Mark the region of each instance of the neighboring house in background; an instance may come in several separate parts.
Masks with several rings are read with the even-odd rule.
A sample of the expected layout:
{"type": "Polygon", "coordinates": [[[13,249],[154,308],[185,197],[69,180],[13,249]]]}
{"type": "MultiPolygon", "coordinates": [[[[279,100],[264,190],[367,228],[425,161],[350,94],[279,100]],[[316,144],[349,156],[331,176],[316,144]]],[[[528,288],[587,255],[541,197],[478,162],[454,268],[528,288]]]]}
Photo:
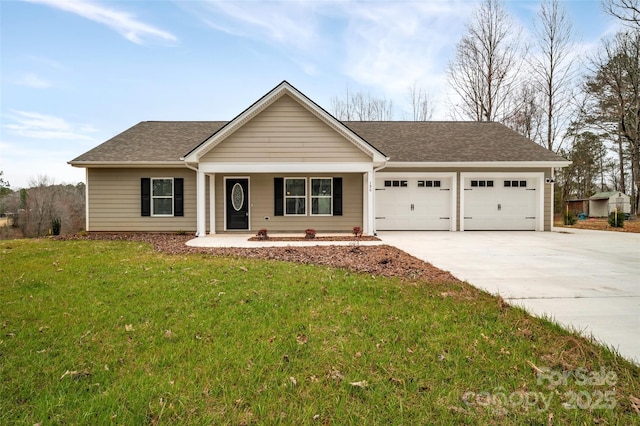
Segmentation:
{"type": "Polygon", "coordinates": [[[566,201],[566,211],[572,213],[576,215],[588,215],[589,209],[589,198],[584,198],[582,199],[571,199],[566,201]]]}
{"type": "Polygon", "coordinates": [[[608,217],[609,213],[616,211],[624,213],[630,213],[631,209],[630,196],[618,191],[610,191],[608,192],[601,192],[595,194],[589,198],[589,206],[588,215],[591,217],[608,217]]]}
{"type": "Polygon", "coordinates": [[[319,232],[350,231],[357,225],[370,235],[378,230],[550,230],[553,222],[553,190],[554,168],[567,166],[568,161],[498,123],[458,122],[341,122],[288,83],[284,81],[229,122],[142,122],[69,162],[73,166],[86,168],[87,231],[195,231],[198,236],[230,231],[254,232],[265,227],[271,232],[301,232],[309,227],[319,232]]]}

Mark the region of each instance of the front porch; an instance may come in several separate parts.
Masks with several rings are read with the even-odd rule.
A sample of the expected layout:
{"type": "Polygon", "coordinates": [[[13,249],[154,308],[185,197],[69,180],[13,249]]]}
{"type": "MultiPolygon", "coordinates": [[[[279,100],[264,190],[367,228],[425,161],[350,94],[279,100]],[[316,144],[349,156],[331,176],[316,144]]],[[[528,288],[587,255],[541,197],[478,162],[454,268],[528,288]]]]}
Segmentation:
{"type": "Polygon", "coordinates": [[[196,236],[201,237],[223,233],[248,233],[255,235],[259,229],[266,229],[270,232],[303,234],[305,229],[311,228],[320,233],[350,233],[355,226],[361,227],[364,233],[370,235],[374,234],[374,172],[371,164],[290,164],[270,165],[269,170],[261,170],[265,167],[201,164],[197,171],[197,225],[196,236]],[[291,200],[290,193],[281,190],[288,180],[298,180],[304,188],[299,200],[301,206],[294,212],[289,210],[291,200]],[[330,198],[328,210],[318,211],[319,198],[315,192],[315,184],[319,181],[329,182],[330,189],[324,198],[330,198]]]}
{"type": "MultiPolygon", "coordinates": [[[[381,241],[321,241],[314,239],[310,239],[302,241],[277,241],[277,237],[300,237],[302,234],[274,234],[273,240],[253,241],[249,240],[256,235],[253,233],[220,233],[194,238],[185,244],[192,247],[217,248],[257,248],[280,247],[337,246],[372,246],[385,244],[381,241]]],[[[342,233],[332,233],[330,234],[318,234],[317,237],[339,237],[350,236],[350,234],[342,233]]]]}

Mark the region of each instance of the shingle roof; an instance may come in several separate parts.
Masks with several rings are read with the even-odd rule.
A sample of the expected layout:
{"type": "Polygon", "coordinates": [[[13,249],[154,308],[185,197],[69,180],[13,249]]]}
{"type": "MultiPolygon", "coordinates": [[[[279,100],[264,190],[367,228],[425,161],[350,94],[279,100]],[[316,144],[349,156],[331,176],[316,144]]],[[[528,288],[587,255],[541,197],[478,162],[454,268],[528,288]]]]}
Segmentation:
{"type": "MultiPolygon", "coordinates": [[[[504,126],[498,123],[458,122],[418,122],[408,121],[362,122],[348,121],[345,125],[395,162],[461,162],[564,161],[564,159],[504,126]]],[[[99,162],[170,162],[177,161],[228,123],[221,121],[194,122],[160,121],[146,121],[138,124],[74,159],[70,163],[99,162]]]]}
{"type": "Polygon", "coordinates": [[[591,200],[596,200],[609,199],[610,197],[618,194],[622,192],[618,191],[609,191],[607,192],[600,192],[595,194],[588,199],[591,200]]]}
{"type": "Polygon", "coordinates": [[[195,146],[207,139],[227,123],[226,121],[195,121],[191,122],[179,121],[145,121],[137,124],[71,161],[71,163],[78,162],[157,162],[178,161],[195,146]]]}
{"type": "Polygon", "coordinates": [[[343,122],[350,128],[389,157],[392,162],[476,162],[549,161],[564,161],[564,159],[514,131],[499,123],[487,122],[448,122],[442,121],[420,122],[398,121],[396,122],[343,122]]]}

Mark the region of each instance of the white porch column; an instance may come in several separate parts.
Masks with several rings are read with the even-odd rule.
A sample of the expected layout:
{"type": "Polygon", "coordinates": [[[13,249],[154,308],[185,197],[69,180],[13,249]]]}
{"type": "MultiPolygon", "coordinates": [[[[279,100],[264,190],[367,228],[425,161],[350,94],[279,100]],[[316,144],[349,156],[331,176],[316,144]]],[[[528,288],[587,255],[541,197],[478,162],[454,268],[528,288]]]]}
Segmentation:
{"type": "Polygon", "coordinates": [[[215,234],[216,232],[215,214],[216,210],[215,195],[215,174],[209,174],[209,216],[210,234],[215,234]]]}
{"type": "Polygon", "coordinates": [[[206,236],[206,199],[205,195],[206,184],[205,173],[199,169],[197,173],[197,224],[196,237],[202,237],[206,236]]]}
{"type": "Polygon", "coordinates": [[[375,214],[374,203],[374,178],[373,167],[370,170],[366,172],[363,181],[364,186],[363,191],[363,232],[371,235],[375,232],[374,225],[374,218],[375,214]]]}

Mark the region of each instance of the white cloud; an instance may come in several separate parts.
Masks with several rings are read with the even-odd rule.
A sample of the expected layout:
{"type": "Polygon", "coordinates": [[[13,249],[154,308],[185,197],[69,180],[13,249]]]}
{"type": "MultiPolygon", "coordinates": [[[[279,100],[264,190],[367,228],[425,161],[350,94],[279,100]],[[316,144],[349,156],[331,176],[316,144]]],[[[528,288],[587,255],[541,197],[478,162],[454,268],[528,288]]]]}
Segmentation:
{"type": "Polygon", "coordinates": [[[12,134],[27,138],[42,139],[90,140],[94,139],[87,134],[97,131],[90,125],[83,124],[77,125],[72,125],[62,118],[38,113],[13,110],[8,116],[12,123],[3,125],[12,134]]]}
{"type": "Polygon", "coordinates": [[[381,2],[348,4],[345,9],[349,16],[349,23],[344,38],[347,54],[344,64],[344,72],[356,82],[378,88],[395,101],[405,101],[409,89],[414,83],[428,91],[433,99],[442,99],[447,91],[446,72],[447,63],[464,28],[468,15],[474,5],[463,1],[450,2],[407,2],[399,3],[381,2]]]}
{"type": "Polygon", "coordinates": [[[208,0],[199,2],[177,2],[177,4],[192,13],[212,28],[236,36],[240,36],[302,49],[309,48],[319,41],[317,30],[318,21],[314,13],[315,6],[313,2],[295,1],[268,1],[264,2],[252,1],[225,1],[208,0]]]}
{"type": "Polygon", "coordinates": [[[33,73],[26,73],[22,77],[15,81],[15,84],[29,87],[39,89],[47,88],[51,87],[51,83],[39,77],[33,73]]]}
{"type": "Polygon", "coordinates": [[[130,41],[137,44],[143,44],[143,40],[149,38],[160,39],[173,42],[177,40],[176,36],[166,31],[162,30],[138,20],[135,16],[123,11],[111,8],[105,6],[94,2],[81,0],[22,0],[28,2],[41,4],[56,8],[67,12],[74,13],[85,18],[105,25],[114,30],[130,41]]]}
{"type": "Polygon", "coordinates": [[[203,2],[183,2],[177,3],[216,30],[286,49],[288,58],[309,76],[322,74],[328,69],[337,69],[358,84],[373,87],[396,99],[405,97],[408,89],[414,82],[432,92],[441,92],[448,57],[463,30],[467,17],[475,4],[465,0],[425,2],[421,1],[388,2],[330,1],[325,2],[307,1],[232,2],[209,0],[203,2]]]}

